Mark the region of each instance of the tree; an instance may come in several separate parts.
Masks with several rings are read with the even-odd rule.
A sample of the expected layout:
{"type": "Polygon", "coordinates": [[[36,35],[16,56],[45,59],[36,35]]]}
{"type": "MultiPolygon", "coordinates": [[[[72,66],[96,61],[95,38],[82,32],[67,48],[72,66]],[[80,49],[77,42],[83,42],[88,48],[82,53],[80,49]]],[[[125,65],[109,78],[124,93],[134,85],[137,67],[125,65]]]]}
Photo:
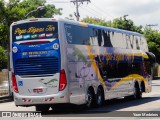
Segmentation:
{"type": "Polygon", "coordinates": [[[0,46],[0,72],[1,70],[1,69],[6,68],[7,68],[7,58],[6,51],[3,49],[4,48],[0,46]]]}
{"type": "Polygon", "coordinates": [[[31,11],[37,9],[38,6],[45,6],[45,9],[42,11],[37,11],[36,13],[30,14],[26,17],[28,18],[35,17],[41,18],[39,17],[53,17],[53,15],[57,15],[57,14],[61,15],[61,10],[63,9],[59,8],[58,9],[53,5],[45,5],[46,1],[47,0],[22,0],[24,1],[18,0],[9,0],[9,3],[6,4],[4,0],[0,0],[0,33],[0,46],[2,46],[6,49],[8,45],[7,45],[9,38],[9,27],[12,22],[24,19],[25,15],[31,11]]]}
{"type": "Polygon", "coordinates": [[[97,18],[87,17],[82,20],[82,22],[93,24],[105,26],[112,27],[120,29],[132,31],[140,33],[143,33],[142,28],[142,26],[135,26],[133,21],[129,19],[126,19],[125,15],[122,19],[122,17],[118,18],[116,18],[112,21],[107,21],[97,18]]]}
{"type": "Polygon", "coordinates": [[[111,22],[110,24],[110,21],[106,22],[107,21],[97,18],[87,17],[83,19],[82,22],[93,24],[105,26],[110,26],[111,22]]]}
{"type": "Polygon", "coordinates": [[[159,31],[151,29],[151,28],[146,27],[144,30],[144,35],[146,38],[148,44],[149,50],[150,51],[156,55],[157,62],[159,62],[160,64],[160,35],[159,31]]]}
{"type": "Polygon", "coordinates": [[[136,32],[140,33],[144,33],[142,31],[142,26],[135,26],[133,21],[129,19],[126,19],[125,15],[122,19],[122,17],[114,19],[111,26],[115,28],[117,28],[127,30],[136,32]]]}
{"type": "Polygon", "coordinates": [[[59,8],[58,9],[53,5],[45,5],[46,1],[47,0],[22,0],[24,1],[18,0],[9,0],[9,1],[7,4],[4,0],[0,0],[0,59],[0,70],[1,68],[6,66],[2,63],[7,63],[6,55],[2,54],[5,50],[5,49],[9,48],[9,31],[10,25],[12,22],[24,19],[26,18],[24,18],[27,14],[28,13],[33,10],[36,10],[38,6],[45,6],[45,9],[42,11],[38,11],[35,13],[30,14],[26,17],[28,18],[32,18],[37,17],[37,18],[44,17],[48,18],[49,17],[53,17],[53,15],[57,15],[57,14],[61,15],[61,10],[63,9],[59,8]],[[3,65],[5,66],[2,66],[3,65]]]}

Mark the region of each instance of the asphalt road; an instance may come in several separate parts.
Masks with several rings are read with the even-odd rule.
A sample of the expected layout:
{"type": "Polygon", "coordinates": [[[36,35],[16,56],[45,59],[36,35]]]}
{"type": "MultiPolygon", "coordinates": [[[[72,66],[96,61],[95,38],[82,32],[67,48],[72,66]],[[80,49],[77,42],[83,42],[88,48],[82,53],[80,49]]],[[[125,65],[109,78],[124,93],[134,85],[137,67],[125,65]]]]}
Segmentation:
{"type": "MultiPolygon", "coordinates": [[[[63,110],[61,111],[53,111],[51,110],[47,113],[41,115],[44,117],[49,117],[48,119],[60,117],[64,118],[63,119],[71,117],[84,117],[84,119],[87,119],[89,117],[121,117],[133,115],[133,113],[134,113],[138,114],[140,110],[140,113],[145,113],[143,112],[159,114],[159,116],[154,119],[160,118],[160,80],[153,80],[152,84],[153,84],[151,93],[144,93],[142,99],[134,100],[118,99],[117,99],[106,101],[105,105],[99,108],[94,108],[87,110],[82,107],[76,106],[71,106],[67,108],[63,108],[63,110]]],[[[0,111],[35,111],[35,108],[33,107],[16,107],[13,102],[6,99],[0,101],[0,111]]],[[[153,117],[152,117],[153,119],[155,118],[153,117]]]]}

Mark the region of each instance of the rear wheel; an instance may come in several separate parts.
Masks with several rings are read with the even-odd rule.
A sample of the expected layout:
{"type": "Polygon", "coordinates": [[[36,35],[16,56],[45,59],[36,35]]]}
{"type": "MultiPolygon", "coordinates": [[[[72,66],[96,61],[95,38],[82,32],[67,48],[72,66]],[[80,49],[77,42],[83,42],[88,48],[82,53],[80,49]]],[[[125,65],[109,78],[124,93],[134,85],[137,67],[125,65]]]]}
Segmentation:
{"type": "Polygon", "coordinates": [[[96,96],[96,104],[98,107],[103,105],[104,100],[103,91],[99,88],[98,88],[96,96]]]}
{"type": "Polygon", "coordinates": [[[93,106],[94,102],[94,96],[93,92],[89,89],[88,88],[87,95],[87,99],[86,106],[87,108],[91,108],[93,106]]]}
{"type": "Polygon", "coordinates": [[[138,84],[135,85],[135,86],[133,98],[135,99],[139,99],[142,98],[142,91],[140,89],[138,84]]]}

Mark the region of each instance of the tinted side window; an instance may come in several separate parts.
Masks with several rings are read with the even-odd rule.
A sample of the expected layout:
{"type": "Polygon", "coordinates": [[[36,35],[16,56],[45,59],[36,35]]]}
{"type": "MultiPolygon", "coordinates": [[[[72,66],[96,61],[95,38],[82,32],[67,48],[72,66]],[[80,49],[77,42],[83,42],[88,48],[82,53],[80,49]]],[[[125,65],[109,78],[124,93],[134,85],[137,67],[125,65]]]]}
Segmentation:
{"type": "Polygon", "coordinates": [[[90,38],[89,40],[90,36],[90,33],[88,28],[87,27],[83,27],[75,25],[65,24],[65,29],[67,41],[69,44],[74,44],[89,45],[90,43],[90,38]]]}
{"type": "Polygon", "coordinates": [[[142,74],[141,70],[141,66],[142,68],[141,62],[136,62],[132,63],[132,74],[137,74],[141,75],[142,74]]]}

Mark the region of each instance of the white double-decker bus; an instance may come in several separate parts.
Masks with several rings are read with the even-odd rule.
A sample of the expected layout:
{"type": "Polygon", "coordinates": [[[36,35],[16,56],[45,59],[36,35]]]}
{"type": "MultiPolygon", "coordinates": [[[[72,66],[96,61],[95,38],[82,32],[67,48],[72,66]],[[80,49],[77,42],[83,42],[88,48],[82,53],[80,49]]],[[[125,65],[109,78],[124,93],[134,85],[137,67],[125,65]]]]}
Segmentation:
{"type": "Polygon", "coordinates": [[[57,20],[50,18],[34,18],[36,19],[31,19],[19,21],[12,23],[10,27],[10,41],[11,51],[10,55],[11,57],[12,83],[15,105],[18,106],[35,106],[37,111],[48,111],[51,106],[54,110],[54,106],[64,104],[74,104],[79,105],[84,104],[88,107],[95,105],[100,106],[108,99],[123,97],[141,98],[143,92],[151,92],[151,86],[152,72],[151,67],[155,56],[148,51],[148,47],[145,38],[139,33],[128,31],[107,27],[94,25],[66,20],[61,19],[57,20]]]}

